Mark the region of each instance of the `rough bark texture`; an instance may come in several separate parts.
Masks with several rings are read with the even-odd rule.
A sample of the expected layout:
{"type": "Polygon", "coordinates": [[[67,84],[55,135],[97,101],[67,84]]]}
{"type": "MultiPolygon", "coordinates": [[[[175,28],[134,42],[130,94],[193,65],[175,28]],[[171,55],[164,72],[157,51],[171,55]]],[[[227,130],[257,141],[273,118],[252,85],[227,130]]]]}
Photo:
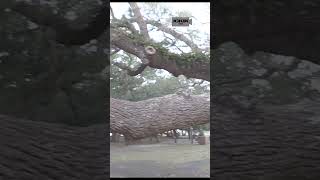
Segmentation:
{"type": "Polygon", "coordinates": [[[106,130],[107,126],[104,124],[87,127],[79,128],[56,124],[37,122],[0,115],[0,179],[15,179],[19,180],[24,179],[36,180],[36,179],[83,180],[95,179],[104,180],[109,176],[109,155],[107,149],[108,148],[106,130]]]}
{"type": "Polygon", "coordinates": [[[188,98],[177,95],[166,95],[168,96],[154,98],[137,102],[132,102],[121,100],[111,98],[110,121],[110,131],[123,134],[130,139],[138,139],[147,137],[173,129],[185,129],[191,126],[201,124],[205,124],[209,122],[210,110],[210,95],[203,95],[191,96],[188,98]]]}
{"type": "Polygon", "coordinates": [[[211,175],[217,179],[316,179],[320,177],[320,106],[320,66],[307,61],[291,57],[259,52],[251,56],[246,55],[243,50],[234,43],[229,42],[223,44],[214,51],[213,74],[214,83],[211,120],[213,135],[212,149],[213,153],[212,160],[213,165],[211,175]]]}

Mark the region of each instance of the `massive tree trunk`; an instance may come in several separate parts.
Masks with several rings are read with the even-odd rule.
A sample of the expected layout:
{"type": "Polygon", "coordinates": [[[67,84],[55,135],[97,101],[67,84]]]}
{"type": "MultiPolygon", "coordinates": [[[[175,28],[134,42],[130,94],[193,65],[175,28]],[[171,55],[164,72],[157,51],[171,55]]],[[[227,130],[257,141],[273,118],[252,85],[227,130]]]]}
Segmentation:
{"type": "Polygon", "coordinates": [[[17,119],[9,116],[0,115],[0,179],[75,179],[87,179],[98,180],[107,179],[109,172],[109,160],[107,138],[106,132],[107,126],[104,124],[87,127],[73,127],[62,125],[38,122],[21,119],[17,119]]]}
{"type": "Polygon", "coordinates": [[[320,85],[320,66],[310,62],[290,57],[260,52],[248,57],[235,43],[225,43],[213,52],[216,56],[213,65],[214,71],[214,88],[211,119],[213,136],[212,176],[216,179],[259,179],[263,180],[274,179],[319,179],[320,175],[320,85]]]}
{"type": "Polygon", "coordinates": [[[187,97],[181,96],[175,94],[173,95],[168,95],[163,97],[159,97],[137,102],[132,102],[111,98],[110,117],[110,131],[123,134],[130,139],[137,139],[146,137],[174,129],[184,129],[194,125],[209,123],[210,109],[210,95],[199,95],[187,97]]]}

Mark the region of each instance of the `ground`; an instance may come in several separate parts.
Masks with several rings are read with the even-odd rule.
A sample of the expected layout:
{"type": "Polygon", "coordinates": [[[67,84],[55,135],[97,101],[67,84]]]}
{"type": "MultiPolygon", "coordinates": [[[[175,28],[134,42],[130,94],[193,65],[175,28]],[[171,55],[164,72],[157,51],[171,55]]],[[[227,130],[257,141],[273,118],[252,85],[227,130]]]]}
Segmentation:
{"type": "Polygon", "coordinates": [[[188,139],[178,139],[178,143],[176,145],[173,139],[162,137],[161,142],[159,143],[147,144],[144,142],[137,144],[126,146],[123,144],[115,143],[111,143],[110,150],[110,176],[113,177],[210,177],[210,144],[205,145],[193,144],[192,145],[188,139]]]}

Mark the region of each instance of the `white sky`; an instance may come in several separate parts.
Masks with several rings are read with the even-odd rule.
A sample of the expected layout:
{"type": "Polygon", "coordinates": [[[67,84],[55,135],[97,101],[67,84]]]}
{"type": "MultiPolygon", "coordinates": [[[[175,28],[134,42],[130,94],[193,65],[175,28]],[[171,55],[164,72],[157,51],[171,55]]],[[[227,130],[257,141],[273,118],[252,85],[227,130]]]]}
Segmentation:
{"type": "MultiPolygon", "coordinates": [[[[195,18],[196,18],[198,22],[203,23],[208,23],[201,27],[201,29],[209,33],[210,29],[210,3],[208,2],[201,2],[197,3],[195,2],[190,3],[174,2],[176,3],[170,2],[162,2],[158,4],[160,4],[165,7],[169,7],[172,12],[184,11],[185,10],[190,11],[195,18]]],[[[128,3],[122,2],[111,2],[110,4],[113,10],[116,17],[119,18],[128,11],[129,5],[128,3]]],[[[143,4],[146,4],[144,3],[137,3],[139,7],[143,10],[143,4]]]]}

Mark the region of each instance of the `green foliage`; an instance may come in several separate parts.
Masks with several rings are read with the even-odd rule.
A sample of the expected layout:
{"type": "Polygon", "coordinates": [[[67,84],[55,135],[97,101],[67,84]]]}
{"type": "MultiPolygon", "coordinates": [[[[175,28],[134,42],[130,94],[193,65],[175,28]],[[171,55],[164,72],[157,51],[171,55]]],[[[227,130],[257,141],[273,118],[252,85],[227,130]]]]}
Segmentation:
{"type": "Polygon", "coordinates": [[[210,123],[208,123],[206,124],[193,126],[194,130],[201,131],[199,132],[204,131],[210,131],[210,123]]]}
{"type": "Polygon", "coordinates": [[[169,94],[175,93],[181,86],[180,82],[175,78],[173,77],[166,79],[160,76],[160,77],[156,74],[156,70],[148,68],[140,75],[133,77],[127,75],[126,72],[112,65],[110,85],[111,89],[110,88],[111,97],[129,100],[132,101],[138,101],[151,98],[153,97],[157,97],[169,94]]]}
{"type": "Polygon", "coordinates": [[[185,53],[181,55],[182,58],[189,61],[202,60],[208,60],[209,62],[209,56],[204,54],[205,53],[200,53],[193,52],[189,53],[185,53]]]}
{"type": "MultiPolygon", "coordinates": [[[[115,98],[128,100],[133,101],[138,101],[148,99],[154,97],[158,97],[177,92],[180,88],[185,89],[192,87],[193,94],[200,94],[208,92],[208,87],[195,83],[201,80],[188,79],[181,77],[177,78],[173,76],[163,76],[163,70],[158,70],[150,68],[146,68],[141,74],[134,77],[127,75],[126,71],[121,69],[114,65],[112,65],[111,68],[110,87],[110,91],[111,97],[115,98]]],[[[137,63],[135,59],[131,58],[127,55],[118,55],[111,58],[116,59],[122,61],[122,62],[126,62],[128,66],[133,65],[137,65],[134,63],[137,63]]]]}
{"type": "MultiPolygon", "coordinates": [[[[144,80],[143,80],[141,76],[132,77],[128,75],[126,71],[122,70],[116,66],[113,65],[109,67],[111,67],[110,88],[110,96],[122,99],[132,100],[132,91],[138,86],[142,84],[144,80]]],[[[127,62],[128,67],[129,66],[134,64],[134,60],[129,58],[130,57],[125,55],[120,57],[127,62]]],[[[117,56],[115,56],[111,58],[117,58],[117,56]]]]}

